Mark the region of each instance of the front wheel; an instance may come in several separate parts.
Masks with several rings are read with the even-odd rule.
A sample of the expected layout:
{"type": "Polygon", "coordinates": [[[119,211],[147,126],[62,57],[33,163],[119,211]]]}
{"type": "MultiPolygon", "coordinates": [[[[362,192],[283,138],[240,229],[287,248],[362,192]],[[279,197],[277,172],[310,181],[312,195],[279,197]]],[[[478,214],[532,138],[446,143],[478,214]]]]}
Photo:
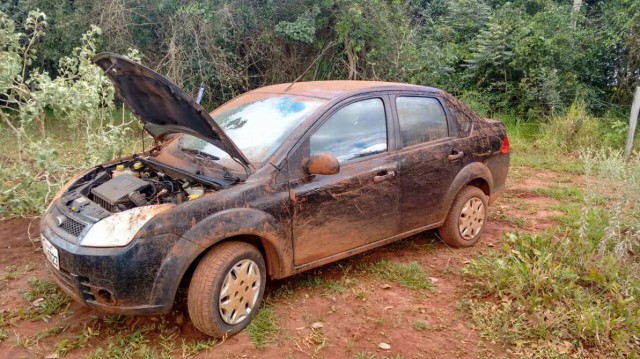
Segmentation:
{"type": "Polygon", "coordinates": [[[452,205],[449,213],[442,227],[438,228],[442,240],[450,246],[459,248],[472,246],[477,243],[481,236],[485,226],[488,204],[487,197],[481,189],[471,186],[466,186],[457,195],[452,205]]]}
{"type": "Polygon", "coordinates": [[[219,338],[235,334],[243,329],[250,323],[261,303],[264,292],[266,279],[266,268],[264,260],[259,250],[250,244],[242,242],[225,242],[209,250],[201,260],[196,268],[190,283],[187,300],[189,315],[195,327],[202,332],[208,335],[219,338]]]}

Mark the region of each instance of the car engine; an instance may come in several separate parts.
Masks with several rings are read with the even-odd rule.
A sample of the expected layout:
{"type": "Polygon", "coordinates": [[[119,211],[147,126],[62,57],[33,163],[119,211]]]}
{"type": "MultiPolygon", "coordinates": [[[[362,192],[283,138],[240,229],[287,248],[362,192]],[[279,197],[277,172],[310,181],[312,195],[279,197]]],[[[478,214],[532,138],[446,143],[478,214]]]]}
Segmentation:
{"type": "Polygon", "coordinates": [[[175,178],[151,167],[141,161],[134,160],[107,167],[99,167],[87,174],[71,185],[61,198],[61,202],[73,212],[96,221],[115,213],[142,206],[165,203],[173,203],[178,204],[198,198],[206,193],[214,190],[211,186],[182,179],[175,178]]]}

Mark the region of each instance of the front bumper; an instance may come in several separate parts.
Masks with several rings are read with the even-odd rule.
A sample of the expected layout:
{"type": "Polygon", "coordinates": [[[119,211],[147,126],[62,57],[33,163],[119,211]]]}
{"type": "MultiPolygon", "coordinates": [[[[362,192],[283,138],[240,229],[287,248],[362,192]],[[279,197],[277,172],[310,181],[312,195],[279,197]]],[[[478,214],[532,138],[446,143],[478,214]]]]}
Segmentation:
{"type": "Polygon", "coordinates": [[[59,236],[43,220],[40,233],[58,250],[60,269],[59,271],[47,261],[47,265],[60,288],[78,302],[110,313],[125,314],[156,314],[170,311],[180,277],[163,275],[167,268],[175,259],[172,250],[180,238],[176,235],[166,234],[155,237],[135,240],[126,247],[116,248],[94,248],[82,247],[59,236]]]}

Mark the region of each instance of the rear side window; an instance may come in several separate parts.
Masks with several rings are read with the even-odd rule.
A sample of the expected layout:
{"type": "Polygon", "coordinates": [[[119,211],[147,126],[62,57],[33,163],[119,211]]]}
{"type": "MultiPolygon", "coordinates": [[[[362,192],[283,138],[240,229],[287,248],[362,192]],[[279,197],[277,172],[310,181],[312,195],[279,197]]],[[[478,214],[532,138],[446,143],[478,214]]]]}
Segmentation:
{"type": "Polygon", "coordinates": [[[360,101],[347,105],[336,112],[311,136],[310,143],[311,155],[320,152],[328,152],[334,155],[341,163],[352,159],[359,158],[387,151],[387,138],[386,119],[383,101],[377,98],[360,101]]]}
{"type": "Polygon", "coordinates": [[[446,116],[443,108],[438,100],[434,98],[418,97],[397,97],[396,101],[399,123],[403,146],[405,147],[441,138],[448,137],[448,129],[446,116]]]}
{"type": "Polygon", "coordinates": [[[456,117],[456,121],[459,128],[459,131],[460,137],[464,137],[469,136],[472,125],[472,120],[464,113],[460,111],[455,111],[456,117]]]}

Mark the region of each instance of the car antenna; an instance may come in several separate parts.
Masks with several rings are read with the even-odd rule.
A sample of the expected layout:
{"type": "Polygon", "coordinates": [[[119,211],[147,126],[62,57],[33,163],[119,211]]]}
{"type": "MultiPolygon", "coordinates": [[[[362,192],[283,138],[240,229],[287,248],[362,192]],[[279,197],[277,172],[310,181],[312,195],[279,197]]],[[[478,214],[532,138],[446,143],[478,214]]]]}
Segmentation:
{"type": "Polygon", "coordinates": [[[314,60],[301,75],[300,75],[283,91],[285,92],[287,91],[297,82],[306,74],[317,61],[326,51],[328,49],[333,46],[333,42],[330,42],[314,60]]]}

